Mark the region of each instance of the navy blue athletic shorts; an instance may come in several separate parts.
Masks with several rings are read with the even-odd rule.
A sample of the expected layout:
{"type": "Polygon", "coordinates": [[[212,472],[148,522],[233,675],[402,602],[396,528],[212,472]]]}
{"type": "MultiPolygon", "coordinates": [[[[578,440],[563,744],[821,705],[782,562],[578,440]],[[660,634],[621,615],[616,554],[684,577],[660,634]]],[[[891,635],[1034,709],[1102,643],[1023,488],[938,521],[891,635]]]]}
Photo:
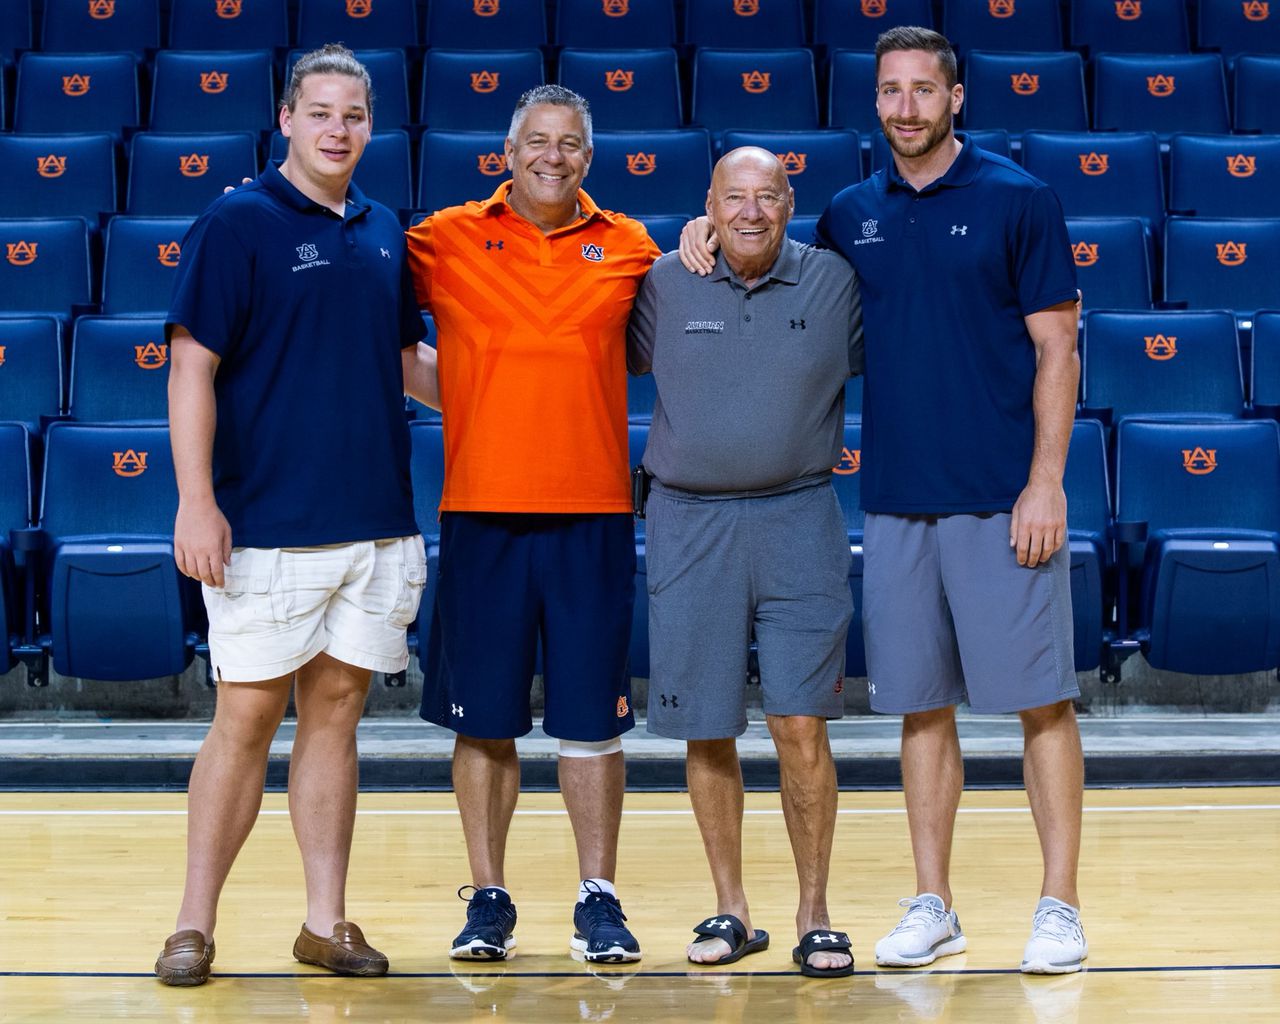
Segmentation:
{"type": "Polygon", "coordinates": [[[552,737],[587,742],[605,741],[634,728],[628,659],[635,581],[634,522],[629,514],[543,514],[450,512],[442,514],[439,563],[433,620],[424,667],[422,718],[468,736],[493,739],[518,737],[532,731],[530,696],[539,639],[542,644],[545,697],[543,730],[552,737]]]}

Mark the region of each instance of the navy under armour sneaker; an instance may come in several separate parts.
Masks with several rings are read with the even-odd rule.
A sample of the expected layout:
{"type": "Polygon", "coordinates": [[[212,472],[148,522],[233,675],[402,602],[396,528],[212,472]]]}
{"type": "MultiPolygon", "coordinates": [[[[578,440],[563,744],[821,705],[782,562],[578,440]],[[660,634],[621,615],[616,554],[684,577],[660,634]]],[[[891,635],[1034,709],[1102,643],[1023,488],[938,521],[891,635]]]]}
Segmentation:
{"type": "Polygon", "coordinates": [[[473,886],[462,886],[457,895],[468,903],[467,918],[465,928],[454,940],[450,955],[453,959],[504,960],[516,945],[513,933],[517,918],[516,908],[505,890],[495,887],[477,888],[473,886]],[[473,891],[469,897],[462,894],[469,889],[473,891]]]}
{"type": "MultiPolygon", "coordinates": [[[[571,941],[571,948],[582,953],[585,960],[591,962],[614,963],[639,961],[642,955],[638,942],[624,923],[626,919],[618,899],[595,886],[582,902],[577,903],[574,914],[575,933],[571,941]]],[[[594,884],[588,881],[589,891],[594,884]]]]}

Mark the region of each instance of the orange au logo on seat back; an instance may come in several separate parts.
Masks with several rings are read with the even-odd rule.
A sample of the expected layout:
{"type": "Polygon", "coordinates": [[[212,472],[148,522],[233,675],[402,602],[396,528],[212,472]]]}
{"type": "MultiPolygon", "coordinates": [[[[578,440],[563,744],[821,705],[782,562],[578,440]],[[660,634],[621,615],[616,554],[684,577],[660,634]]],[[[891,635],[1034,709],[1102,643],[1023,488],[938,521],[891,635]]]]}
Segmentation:
{"type": "Polygon", "coordinates": [[[1142,7],[1141,0],[1116,0],[1115,7],[1117,17],[1123,20],[1130,21],[1139,19],[1142,14],[1142,7]]]}
{"type": "Polygon", "coordinates": [[[788,152],[775,154],[783,165],[785,173],[789,175],[801,174],[805,172],[807,165],[807,153],[788,152]]]}
{"type": "Polygon", "coordinates": [[[1256,171],[1256,156],[1241,154],[1225,157],[1228,173],[1236,178],[1246,178],[1252,176],[1256,171]]]}
{"type": "Polygon", "coordinates": [[[242,6],[243,0],[215,0],[215,12],[219,18],[228,20],[236,18],[240,16],[242,12],[242,6]]]}
{"type": "Polygon", "coordinates": [[[473,10],[476,15],[484,17],[490,17],[499,14],[499,0],[473,0],[473,10]]]}
{"type": "Polygon", "coordinates": [[[1175,357],[1177,353],[1176,341],[1178,336],[1168,336],[1158,333],[1153,336],[1144,336],[1145,354],[1151,359],[1158,361],[1166,361],[1175,357]]]}
{"type": "Polygon", "coordinates": [[[3,366],[5,362],[5,356],[6,346],[0,345],[0,366],[3,366]]]}
{"type": "Polygon", "coordinates": [[[1217,468],[1216,449],[1208,449],[1198,446],[1193,449],[1182,449],[1184,470],[1194,475],[1205,475],[1212,472],[1217,468]]]}
{"type": "Polygon", "coordinates": [[[1015,4],[1014,0],[988,0],[988,5],[990,16],[998,18],[1007,18],[1012,17],[1015,13],[1015,4]]]}
{"type": "Polygon", "coordinates": [[[1215,243],[1217,261],[1223,265],[1232,267],[1242,265],[1247,259],[1246,251],[1247,243],[1231,241],[1223,243],[1215,243]]]}
{"type": "Polygon", "coordinates": [[[769,91],[771,80],[771,72],[761,72],[757,70],[742,73],[743,87],[746,92],[757,94],[769,91]]]}
{"type": "Polygon", "coordinates": [[[91,75],[76,75],[62,76],[62,88],[65,95],[72,96],[84,96],[90,89],[91,75]]]}
{"type": "Polygon", "coordinates": [[[1244,15],[1247,20],[1258,22],[1267,20],[1269,17],[1269,3],[1264,0],[1245,0],[1242,5],[1244,15]]]}
{"type": "Polygon", "coordinates": [[[629,12],[629,0],[602,0],[602,7],[604,15],[608,17],[625,17],[629,12]]]}
{"type": "Polygon", "coordinates": [[[496,90],[499,84],[500,72],[484,71],[470,73],[471,89],[478,93],[490,93],[496,90]]]}
{"type": "Polygon", "coordinates": [[[230,73],[214,70],[200,73],[200,89],[207,94],[217,94],[226,90],[230,73]]]}
{"type": "Polygon", "coordinates": [[[507,169],[505,153],[491,152],[484,154],[478,154],[478,171],[487,176],[496,176],[505,173],[507,169]]]}
{"type": "Polygon", "coordinates": [[[1151,95],[1161,98],[1171,96],[1175,91],[1175,76],[1162,75],[1147,76],[1147,90],[1151,95]]]}
{"type": "Polygon", "coordinates": [[[887,7],[887,0],[861,0],[860,10],[863,15],[870,18],[877,18],[881,17],[886,13],[887,7]]]}
{"type": "Polygon", "coordinates": [[[634,71],[618,69],[604,72],[605,83],[608,90],[618,92],[629,91],[634,85],[634,71]]]}
{"type": "Polygon", "coordinates": [[[58,178],[65,172],[67,159],[65,155],[59,156],[52,153],[43,157],[37,157],[37,169],[40,176],[46,178],[58,178]]]}
{"type": "Polygon", "coordinates": [[[191,178],[203,176],[208,171],[209,159],[207,154],[192,153],[188,155],[179,155],[179,168],[182,175],[191,178]]]}
{"type": "Polygon", "coordinates": [[[656,168],[656,153],[649,153],[640,152],[627,154],[627,169],[630,174],[641,176],[651,174],[656,168]]]}
{"type": "Polygon", "coordinates": [[[113,452],[113,461],[112,468],[114,473],[119,476],[128,478],[140,476],[147,468],[148,451],[137,451],[133,449],[128,449],[122,452],[118,451],[113,452]]]}
{"type": "Polygon", "coordinates": [[[1019,74],[1011,74],[1011,88],[1017,95],[1032,95],[1038,92],[1039,75],[1024,72],[1019,74]]]}
{"type": "Polygon", "coordinates": [[[157,256],[158,262],[167,267],[176,268],[179,263],[181,252],[179,241],[172,241],[164,243],[157,243],[158,254],[157,256]]]}
{"type": "Polygon", "coordinates": [[[89,0],[88,5],[88,12],[90,17],[96,20],[106,20],[112,18],[115,12],[115,0],[89,0]]]}
{"type": "Polygon", "coordinates": [[[12,243],[6,243],[6,258],[9,263],[15,266],[26,266],[34,263],[38,256],[38,242],[19,241],[12,243]]]}
{"type": "Polygon", "coordinates": [[[1078,154],[1081,172],[1089,176],[1101,176],[1109,171],[1109,155],[1105,153],[1101,154],[1091,152],[1086,154],[1078,154]]]}
{"type": "Polygon", "coordinates": [[[1099,259],[1099,243],[1088,243],[1081,240],[1072,246],[1073,259],[1076,266],[1081,267],[1093,266],[1099,259]]]}
{"type": "Polygon", "coordinates": [[[349,17],[357,19],[362,19],[368,17],[372,12],[373,5],[372,0],[346,0],[346,12],[349,17]]]}
{"type": "Polygon", "coordinates": [[[833,472],[839,475],[852,475],[860,471],[861,450],[843,447],[840,462],[833,468],[833,472]]]}
{"type": "Polygon", "coordinates": [[[152,370],[161,368],[167,363],[168,353],[168,345],[151,342],[146,344],[134,346],[135,350],[135,364],[143,369],[152,370]]]}
{"type": "Polygon", "coordinates": [[[741,17],[748,17],[753,16],[759,13],[759,0],[734,0],[733,5],[733,9],[735,14],[741,17]]]}

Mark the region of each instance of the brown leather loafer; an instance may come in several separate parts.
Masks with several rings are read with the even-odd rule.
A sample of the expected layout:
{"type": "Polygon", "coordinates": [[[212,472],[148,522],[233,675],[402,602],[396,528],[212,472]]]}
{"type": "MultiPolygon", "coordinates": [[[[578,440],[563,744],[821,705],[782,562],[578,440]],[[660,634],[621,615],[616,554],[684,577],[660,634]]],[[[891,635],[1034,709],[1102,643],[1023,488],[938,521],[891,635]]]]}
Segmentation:
{"type": "Polygon", "coordinates": [[[206,941],[202,933],[192,928],[174,933],[166,939],[163,950],[155,964],[154,970],[157,977],[164,984],[174,986],[199,986],[208,979],[215,954],[215,946],[212,940],[206,941]]]}
{"type": "Polygon", "coordinates": [[[341,975],[378,976],[387,974],[389,964],[385,955],[368,945],[359,927],[351,922],[342,921],[335,924],[332,936],[323,938],[311,932],[304,924],[293,948],[293,956],[300,962],[320,966],[341,975]]]}

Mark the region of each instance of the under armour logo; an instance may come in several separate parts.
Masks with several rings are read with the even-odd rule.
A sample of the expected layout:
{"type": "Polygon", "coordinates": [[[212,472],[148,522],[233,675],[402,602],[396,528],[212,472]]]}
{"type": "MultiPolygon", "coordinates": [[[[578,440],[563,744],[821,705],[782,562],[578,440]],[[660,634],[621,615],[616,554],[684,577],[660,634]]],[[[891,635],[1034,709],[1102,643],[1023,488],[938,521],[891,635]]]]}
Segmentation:
{"type": "Polygon", "coordinates": [[[391,255],[388,249],[384,247],[380,247],[380,252],[383,258],[390,259],[391,255]]]}
{"type": "Polygon", "coordinates": [[[867,683],[869,695],[875,695],[876,691],[875,685],[869,678],[867,683]]]}
{"type": "Polygon", "coordinates": [[[964,236],[967,235],[967,225],[952,225],[950,232],[953,236],[957,234],[964,236]]]}
{"type": "Polygon", "coordinates": [[[490,892],[485,895],[491,900],[496,900],[497,896],[496,892],[490,892]]]}
{"type": "Polygon", "coordinates": [[[714,920],[709,923],[709,926],[715,928],[726,931],[730,929],[731,926],[729,920],[714,920]]]}
{"type": "Polygon", "coordinates": [[[816,944],[826,942],[835,943],[839,941],[839,937],[833,934],[827,933],[829,934],[815,936],[812,941],[816,944]]]}
{"type": "Polygon", "coordinates": [[[504,248],[504,240],[486,240],[485,245],[486,250],[496,249],[501,250],[504,248]]]}
{"type": "Polygon", "coordinates": [[[678,704],[677,695],[671,695],[669,699],[666,694],[661,694],[660,696],[662,708],[670,706],[671,708],[678,709],[678,704]]]}
{"type": "Polygon", "coordinates": [[[797,329],[802,330],[806,330],[806,323],[805,319],[790,319],[790,327],[793,331],[797,329]]]}
{"type": "Polygon", "coordinates": [[[451,704],[452,715],[459,718],[464,717],[464,710],[462,706],[455,704],[451,704]]]}

